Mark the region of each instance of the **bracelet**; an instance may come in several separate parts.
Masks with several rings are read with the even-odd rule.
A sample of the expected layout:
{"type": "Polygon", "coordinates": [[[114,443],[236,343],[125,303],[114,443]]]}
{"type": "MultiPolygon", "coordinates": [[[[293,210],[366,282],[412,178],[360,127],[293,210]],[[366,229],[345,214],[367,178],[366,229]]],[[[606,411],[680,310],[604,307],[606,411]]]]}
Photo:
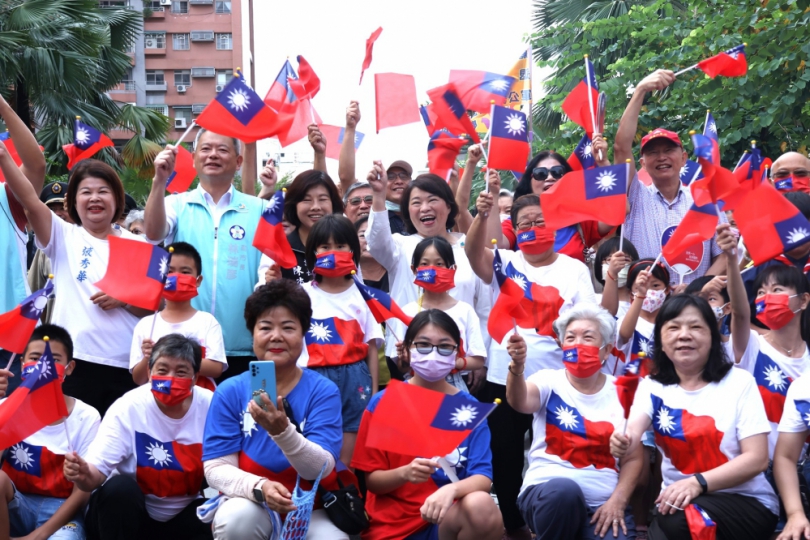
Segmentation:
{"type": "Polygon", "coordinates": [[[616,278],[611,275],[609,269],[607,272],[607,277],[614,281],[616,281],[616,278]]]}
{"type": "Polygon", "coordinates": [[[642,296],[637,294],[634,294],[634,299],[646,299],[646,295],[642,296]]]}
{"type": "Polygon", "coordinates": [[[524,368],[520,373],[516,373],[516,372],[512,370],[513,363],[511,361],[510,364],[508,366],[508,371],[511,373],[516,376],[522,376],[525,371],[525,365],[524,368]]]}
{"type": "Polygon", "coordinates": [[[457,371],[462,371],[466,370],[467,366],[467,358],[465,357],[462,358],[463,362],[463,366],[457,371]]]}

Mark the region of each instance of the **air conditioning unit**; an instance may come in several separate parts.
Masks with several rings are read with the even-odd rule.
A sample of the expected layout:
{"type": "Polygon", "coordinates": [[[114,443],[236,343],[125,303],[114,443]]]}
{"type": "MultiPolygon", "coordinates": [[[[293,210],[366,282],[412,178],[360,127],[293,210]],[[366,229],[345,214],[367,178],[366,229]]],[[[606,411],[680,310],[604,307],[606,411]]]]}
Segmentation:
{"type": "Polygon", "coordinates": [[[176,87],[176,91],[179,93],[185,93],[187,90],[187,86],[185,85],[177,85],[176,87]]]}
{"type": "Polygon", "coordinates": [[[218,93],[222,91],[224,87],[224,85],[216,85],[215,87],[215,91],[218,93]]]}
{"type": "Polygon", "coordinates": [[[175,118],[174,122],[175,124],[175,128],[178,129],[183,129],[187,128],[187,123],[185,118],[175,118]]]}
{"type": "Polygon", "coordinates": [[[161,6],[166,6],[170,7],[172,4],[172,0],[161,0],[160,3],[161,6]]]}
{"type": "Polygon", "coordinates": [[[154,48],[155,44],[154,40],[148,39],[149,40],[145,40],[145,46],[148,48],[154,48]]]}

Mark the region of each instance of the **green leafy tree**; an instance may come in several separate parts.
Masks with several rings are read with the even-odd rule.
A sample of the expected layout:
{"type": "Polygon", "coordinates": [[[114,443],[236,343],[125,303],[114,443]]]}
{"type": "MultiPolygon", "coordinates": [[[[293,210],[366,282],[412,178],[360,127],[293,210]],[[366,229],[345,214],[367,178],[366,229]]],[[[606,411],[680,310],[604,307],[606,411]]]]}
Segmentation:
{"type": "Polygon", "coordinates": [[[600,89],[609,96],[605,132],[612,139],[634,84],[657,68],[678,70],[743,42],[747,43],[748,75],[743,77],[710,79],[697,69],[687,72],[665,91],[650,96],[640,116],[638,139],[656,126],[663,126],[680,133],[686,143],[688,130],[702,130],[707,108],[711,109],[719,131],[724,166],[732,167],[753,139],[767,156],[774,158],[788,149],[806,153],[810,120],[810,73],[805,66],[810,53],[810,0],[723,2],[715,0],[690,0],[679,5],[663,0],[638,3],[619,16],[589,20],[577,19],[539,30],[532,37],[534,44],[559,47],[560,54],[539,63],[555,69],[555,75],[545,82],[546,93],[537,103],[537,111],[553,111],[561,121],[538,125],[542,147],[556,149],[565,155],[571,151],[583,134],[581,129],[561,115],[561,104],[568,91],[584,76],[582,55],[589,52],[599,74],[600,89]]]}

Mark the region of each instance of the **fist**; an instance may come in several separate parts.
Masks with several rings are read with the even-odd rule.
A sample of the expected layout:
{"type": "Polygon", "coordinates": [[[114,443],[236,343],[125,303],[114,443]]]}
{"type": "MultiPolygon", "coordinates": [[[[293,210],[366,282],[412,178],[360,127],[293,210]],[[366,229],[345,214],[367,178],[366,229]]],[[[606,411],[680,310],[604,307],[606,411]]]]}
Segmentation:
{"type": "Polygon", "coordinates": [[[275,164],[273,160],[269,160],[265,166],[260,173],[259,178],[262,184],[266,187],[270,189],[274,188],[277,182],[278,178],[277,173],[275,168],[275,164]]]}
{"type": "Polygon", "coordinates": [[[153,183],[165,184],[168,180],[174,170],[176,157],[178,151],[176,147],[172,145],[167,145],[155,158],[153,163],[155,172],[153,183]]]}
{"type": "Polygon", "coordinates": [[[375,160],[372,170],[368,173],[367,180],[371,187],[374,193],[383,194],[386,192],[388,179],[387,178],[387,174],[380,160],[375,160]]]}
{"type": "Polygon", "coordinates": [[[353,100],[350,103],[346,110],[346,127],[349,128],[356,128],[356,127],[360,120],[361,116],[358,102],[353,100]]]}
{"type": "Polygon", "coordinates": [[[651,92],[652,91],[662,90],[674,82],[676,78],[674,72],[670,70],[659,69],[657,70],[640,81],[637,87],[637,91],[651,92]]]}
{"type": "Polygon", "coordinates": [[[265,278],[266,284],[273,280],[281,278],[281,273],[280,269],[276,263],[272,263],[265,273],[265,278]]]}
{"type": "Polygon", "coordinates": [[[326,150],[327,141],[320,130],[317,124],[312,124],[308,126],[308,139],[310,144],[314,150],[316,154],[324,154],[326,150]]]}

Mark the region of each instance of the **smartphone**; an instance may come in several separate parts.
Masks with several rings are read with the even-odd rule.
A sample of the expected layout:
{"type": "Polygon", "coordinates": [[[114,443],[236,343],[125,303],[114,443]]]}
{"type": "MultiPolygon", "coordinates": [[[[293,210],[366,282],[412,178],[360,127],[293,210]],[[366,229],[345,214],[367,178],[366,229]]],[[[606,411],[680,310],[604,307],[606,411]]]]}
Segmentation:
{"type": "Polygon", "coordinates": [[[273,361],[250,361],[249,366],[251,377],[251,397],[257,405],[264,408],[264,403],[260,396],[262,392],[266,393],[271,402],[276,405],[277,399],[276,386],[275,365],[273,361]]]}

